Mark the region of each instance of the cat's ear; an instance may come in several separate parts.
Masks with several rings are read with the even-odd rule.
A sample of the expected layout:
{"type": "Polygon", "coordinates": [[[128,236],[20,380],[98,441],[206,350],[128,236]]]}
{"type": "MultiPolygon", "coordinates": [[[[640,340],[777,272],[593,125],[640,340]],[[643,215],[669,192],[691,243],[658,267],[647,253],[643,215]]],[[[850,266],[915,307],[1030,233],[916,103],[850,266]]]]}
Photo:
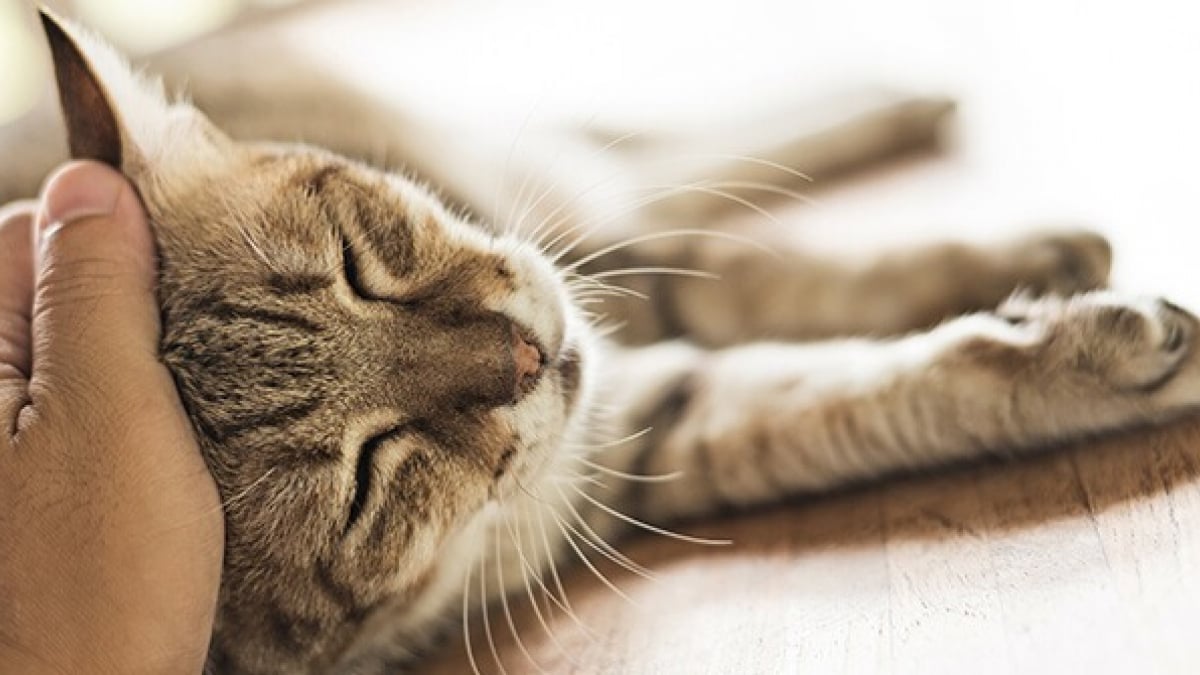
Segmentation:
{"type": "Polygon", "coordinates": [[[160,82],[148,79],[134,72],[128,62],[106,43],[85,31],[58,18],[43,8],[39,12],[51,51],[60,101],[66,125],[71,158],[101,161],[121,170],[136,181],[147,173],[164,170],[166,164],[217,159],[228,150],[229,142],[202,114],[189,104],[168,102],[160,82]]]}

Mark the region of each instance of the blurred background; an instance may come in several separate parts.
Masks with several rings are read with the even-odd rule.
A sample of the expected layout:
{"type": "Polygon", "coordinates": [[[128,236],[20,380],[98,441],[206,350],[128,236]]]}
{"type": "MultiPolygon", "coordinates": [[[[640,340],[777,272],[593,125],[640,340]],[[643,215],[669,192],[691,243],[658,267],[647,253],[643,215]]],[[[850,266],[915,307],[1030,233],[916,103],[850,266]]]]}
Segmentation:
{"type": "MultiPolygon", "coordinates": [[[[951,233],[963,237],[986,236],[1057,223],[1084,223],[1108,234],[1117,247],[1117,284],[1167,294],[1200,308],[1200,265],[1193,261],[1200,215],[1195,160],[1200,154],[1200,16],[1193,0],[1009,0],[838,0],[671,1],[477,0],[187,0],[71,0],[47,4],[92,26],[133,55],[146,55],[234,25],[259,23],[279,39],[322,54],[324,65],[368,88],[438,111],[438,115],[481,121],[515,140],[525,127],[579,122],[621,128],[703,126],[780,109],[790,100],[814,98],[848,84],[876,82],[950,94],[961,102],[951,150],[943,155],[896,162],[849,181],[811,187],[816,202],[788,212],[799,233],[842,233],[851,246],[872,245],[951,233]]],[[[0,0],[0,124],[16,118],[48,92],[49,76],[30,1],[0,0]]]]}

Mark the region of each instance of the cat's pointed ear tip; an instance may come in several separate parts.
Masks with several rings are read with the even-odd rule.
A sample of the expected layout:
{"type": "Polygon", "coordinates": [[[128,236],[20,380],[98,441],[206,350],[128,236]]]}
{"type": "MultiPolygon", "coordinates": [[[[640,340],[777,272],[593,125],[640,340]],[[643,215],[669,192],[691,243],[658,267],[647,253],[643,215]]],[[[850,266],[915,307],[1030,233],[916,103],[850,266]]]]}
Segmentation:
{"type": "Polygon", "coordinates": [[[62,20],[49,8],[45,5],[39,3],[36,8],[40,20],[44,29],[48,33],[61,33],[65,32],[62,26],[62,20]]]}
{"type": "Polygon", "coordinates": [[[68,30],[64,25],[63,19],[47,7],[43,5],[39,5],[37,9],[39,18],[44,32],[48,41],[52,46],[72,42],[72,39],[68,30]]]}

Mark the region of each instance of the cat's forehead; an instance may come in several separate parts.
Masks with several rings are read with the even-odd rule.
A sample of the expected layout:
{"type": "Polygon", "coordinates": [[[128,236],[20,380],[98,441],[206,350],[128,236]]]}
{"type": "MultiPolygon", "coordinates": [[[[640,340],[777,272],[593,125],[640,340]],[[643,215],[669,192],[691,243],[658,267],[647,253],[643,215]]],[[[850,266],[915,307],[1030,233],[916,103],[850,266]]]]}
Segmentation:
{"type": "Polygon", "coordinates": [[[259,188],[269,188],[269,193],[259,193],[260,197],[282,197],[309,201],[322,196],[331,188],[356,188],[362,199],[384,199],[387,191],[377,172],[323,151],[301,147],[266,145],[248,147],[245,160],[233,169],[229,179],[254,184],[259,188]]]}
{"type": "Polygon", "coordinates": [[[165,235],[220,241],[249,236],[264,248],[326,244],[335,239],[340,222],[349,219],[401,219],[409,201],[389,184],[380,173],[324,152],[309,149],[249,146],[233,160],[187,172],[179,167],[165,172],[144,191],[147,205],[160,216],[158,220],[165,235]]]}
{"type": "Polygon", "coordinates": [[[147,199],[165,255],[176,263],[173,268],[213,272],[217,267],[240,270],[235,278],[211,281],[217,284],[248,284],[279,276],[327,277],[350,260],[366,278],[387,284],[385,277],[404,278],[415,283],[449,267],[471,261],[471,268],[492,269],[503,263],[489,236],[448,210],[429,190],[404,176],[381,171],[319,149],[271,144],[246,144],[232,160],[188,175],[178,174],[171,181],[153,182],[147,199]]]}
{"type": "Polygon", "coordinates": [[[388,211],[404,214],[421,215],[427,218],[447,215],[440,202],[423,187],[403,176],[385,172],[321,150],[302,146],[278,146],[272,145],[249,146],[244,162],[233,168],[225,180],[238,186],[238,192],[257,199],[264,207],[280,210],[322,208],[327,217],[380,215],[388,211]],[[337,205],[358,212],[338,214],[337,205]]]}

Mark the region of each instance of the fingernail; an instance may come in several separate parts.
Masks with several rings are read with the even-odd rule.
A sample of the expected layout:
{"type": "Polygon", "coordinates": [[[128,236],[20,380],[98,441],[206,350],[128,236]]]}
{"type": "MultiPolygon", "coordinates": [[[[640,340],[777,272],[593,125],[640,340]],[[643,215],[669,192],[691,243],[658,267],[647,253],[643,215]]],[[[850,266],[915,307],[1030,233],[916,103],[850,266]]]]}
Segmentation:
{"type": "Polygon", "coordinates": [[[48,228],[61,226],[86,218],[111,215],[115,210],[122,191],[127,185],[125,178],[115,170],[97,162],[74,162],[59,170],[47,183],[42,195],[41,210],[39,214],[39,230],[45,232],[48,228]]]}

